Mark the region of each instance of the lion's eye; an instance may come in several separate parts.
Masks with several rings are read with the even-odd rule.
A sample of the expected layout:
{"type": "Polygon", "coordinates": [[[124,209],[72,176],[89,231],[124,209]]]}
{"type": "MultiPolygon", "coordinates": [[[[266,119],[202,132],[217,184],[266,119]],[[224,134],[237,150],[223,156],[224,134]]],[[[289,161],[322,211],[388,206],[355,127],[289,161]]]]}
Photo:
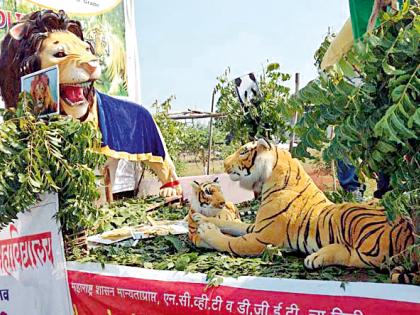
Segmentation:
{"type": "Polygon", "coordinates": [[[66,52],[60,51],[56,53],[55,52],[54,57],[58,58],[62,58],[68,56],[64,53],[66,52]]]}

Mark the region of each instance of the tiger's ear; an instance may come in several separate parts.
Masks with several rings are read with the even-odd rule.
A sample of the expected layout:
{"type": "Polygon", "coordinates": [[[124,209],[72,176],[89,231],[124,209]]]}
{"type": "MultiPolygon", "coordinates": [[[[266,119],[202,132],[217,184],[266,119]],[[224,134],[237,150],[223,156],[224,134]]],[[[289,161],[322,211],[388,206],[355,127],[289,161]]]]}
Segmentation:
{"type": "Polygon", "coordinates": [[[200,185],[197,181],[193,181],[192,183],[191,181],[191,187],[196,191],[198,191],[200,187],[200,185]]]}
{"type": "Polygon", "coordinates": [[[213,182],[218,183],[219,183],[219,180],[217,176],[213,181],[213,182]]]}
{"type": "Polygon", "coordinates": [[[269,150],[273,147],[272,146],[268,140],[264,138],[261,138],[257,140],[257,149],[260,150],[269,150]]]}
{"type": "Polygon", "coordinates": [[[9,32],[12,38],[16,40],[20,40],[23,38],[25,29],[25,24],[23,23],[19,23],[15,25],[9,30],[9,32]]]}

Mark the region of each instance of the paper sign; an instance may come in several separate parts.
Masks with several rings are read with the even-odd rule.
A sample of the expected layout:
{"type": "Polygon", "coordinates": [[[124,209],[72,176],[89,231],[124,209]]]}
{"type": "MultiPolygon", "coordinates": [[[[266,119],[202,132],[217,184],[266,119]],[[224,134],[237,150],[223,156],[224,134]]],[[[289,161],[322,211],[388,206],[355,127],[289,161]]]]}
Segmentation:
{"type": "Polygon", "coordinates": [[[19,213],[17,219],[0,231],[0,315],[27,314],[38,315],[55,314],[72,314],[67,275],[65,265],[63,242],[59,227],[54,217],[58,209],[58,199],[56,194],[49,194],[44,197],[41,203],[24,213],[19,213]]]}

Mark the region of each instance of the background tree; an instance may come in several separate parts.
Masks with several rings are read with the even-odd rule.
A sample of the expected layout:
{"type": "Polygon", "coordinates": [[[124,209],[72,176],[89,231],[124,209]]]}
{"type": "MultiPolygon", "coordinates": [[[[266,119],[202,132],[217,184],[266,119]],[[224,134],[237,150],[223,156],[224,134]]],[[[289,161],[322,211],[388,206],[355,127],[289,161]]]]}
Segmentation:
{"type": "Polygon", "coordinates": [[[290,103],[297,110],[303,113],[295,129],[301,141],[293,154],[300,157],[310,157],[310,148],[323,151],[324,160],[340,159],[348,160],[359,169],[361,175],[372,177],[381,172],[390,176],[392,190],[385,195],[382,201],[392,219],[397,213],[409,214],[418,218],[420,209],[420,110],[419,106],[420,82],[420,61],[419,46],[420,32],[419,7],[416,1],[411,7],[406,1],[401,11],[394,13],[382,13],[381,18],[381,25],[371,33],[366,34],[362,40],[356,43],[339,64],[334,66],[311,82],[299,92],[298,97],[292,99],[290,103]],[[329,125],[335,126],[335,137],[331,140],[325,135],[329,125]],[[355,84],[353,76],[359,77],[359,83],[355,84]]]}
{"type": "Polygon", "coordinates": [[[240,103],[235,90],[235,86],[233,81],[229,79],[229,68],[224,74],[218,78],[217,90],[220,94],[217,104],[217,112],[227,114],[226,118],[217,122],[217,127],[228,135],[235,145],[247,142],[255,136],[260,137],[267,137],[277,141],[286,141],[288,132],[290,131],[290,123],[291,111],[288,105],[288,101],[290,89],[283,84],[290,79],[290,75],[281,72],[279,64],[275,63],[271,63],[264,67],[263,72],[258,80],[259,88],[263,95],[262,99],[245,111],[240,103]]]}

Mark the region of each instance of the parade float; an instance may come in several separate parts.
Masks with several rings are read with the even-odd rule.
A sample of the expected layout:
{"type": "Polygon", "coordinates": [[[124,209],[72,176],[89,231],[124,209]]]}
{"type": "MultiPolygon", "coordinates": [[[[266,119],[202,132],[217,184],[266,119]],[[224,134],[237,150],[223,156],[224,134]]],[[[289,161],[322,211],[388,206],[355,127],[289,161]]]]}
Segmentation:
{"type": "MultiPolygon", "coordinates": [[[[151,117],[131,103],[118,101],[117,105],[130,107],[125,117],[132,115],[157,131],[143,136],[158,141],[142,147],[120,147],[114,136],[116,131],[106,118],[119,116],[112,106],[104,110],[111,97],[94,92],[93,83],[97,62],[110,69],[95,88],[109,94],[130,96],[130,80],[124,63],[112,56],[114,49],[125,47],[112,34],[112,28],[106,19],[120,17],[130,20],[131,1],[108,1],[109,16],[92,12],[93,18],[81,18],[86,33],[81,33],[80,23],[72,18],[81,12],[73,11],[71,20],[62,12],[44,11],[24,20],[21,13],[36,11],[37,5],[22,0],[12,8],[1,11],[0,25],[6,25],[9,36],[2,46],[3,67],[12,70],[18,49],[34,49],[34,53],[26,52],[14,73],[16,81],[10,82],[7,76],[1,77],[2,93],[10,110],[2,112],[4,121],[0,126],[0,278],[0,313],[5,314],[72,314],[334,314],[413,314],[420,311],[420,288],[412,284],[390,284],[391,259],[401,250],[404,254],[397,264],[405,264],[392,279],[401,282],[418,282],[415,268],[410,270],[419,246],[408,225],[394,225],[395,233],[376,235],[378,222],[369,222],[369,230],[359,241],[367,240],[370,234],[392,245],[370,243],[368,256],[373,257],[387,249],[379,266],[370,261],[374,268],[327,266],[315,269],[305,263],[305,252],[310,253],[309,229],[301,227],[302,244],[297,235],[297,253],[275,245],[271,237],[281,236],[280,232],[257,238],[258,246],[229,244],[228,253],[211,240],[200,219],[189,232],[187,221],[195,220],[190,209],[214,203],[215,197],[219,205],[236,204],[238,217],[231,219],[251,231],[265,202],[258,197],[262,185],[246,191],[225,174],[177,178],[162,137],[169,143],[166,125],[156,116],[161,133],[151,117]],[[166,196],[182,191],[185,199],[154,197],[125,199],[107,204],[97,203],[103,178],[96,176],[106,163],[107,157],[156,162],[159,168],[151,166],[162,183],[146,184],[166,196]],[[34,113],[37,103],[36,96],[24,91],[25,79],[42,69],[57,64],[56,81],[50,74],[48,82],[64,82],[67,68],[74,60],[60,61],[76,52],[82,57],[77,61],[91,75],[84,80],[56,88],[64,97],[64,111],[70,116],[34,113]],[[188,233],[197,233],[206,244],[202,247],[191,244],[188,233]],[[42,58],[64,39],[63,46],[52,52],[51,63],[43,63],[42,58]],[[73,115],[75,106],[79,96],[86,111],[73,115]],[[69,31],[73,35],[54,38],[47,47],[48,31],[56,36],[69,31]],[[219,187],[225,197],[216,198],[211,185],[219,187]],[[98,42],[79,48],[88,36],[98,42]],[[27,46],[21,44],[35,33],[32,43],[27,46]],[[98,52],[99,60],[94,59],[93,48],[98,52]],[[76,46],[67,48],[66,39],[76,46]],[[73,88],[89,80],[89,85],[73,88]],[[12,13],[18,22],[12,24],[12,13]]],[[[267,136],[281,142],[289,137],[281,128],[292,131],[289,118],[299,116],[294,131],[301,141],[291,152],[296,157],[309,158],[321,150],[325,161],[347,157],[368,176],[383,170],[391,174],[391,190],[383,200],[389,222],[418,217],[419,137],[419,33],[418,6],[409,6],[407,1],[400,11],[381,14],[381,26],[358,43],[338,63],[330,61],[326,71],[292,97],[281,83],[290,78],[280,72],[278,64],[269,64],[266,69],[266,81],[259,81],[261,99],[250,106],[239,97],[240,84],[220,78],[218,110],[228,114],[223,127],[229,130],[236,124],[240,126],[233,135],[230,154],[240,148],[239,143],[251,137],[267,136]],[[356,75],[362,76],[366,84],[356,85],[346,79],[356,75]],[[335,125],[335,138],[325,137],[329,125],[335,125]],[[278,130],[270,126],[274,123],[280,111],[278,130]]],[[[247,157],[256,147],[247,147],[237,152],[246,163],[240,169],[254,172],[253,165],[246,166],[247,157]]],[[[290,161],[288,178],[310,180],[305,174],[309,168],[291,170],[290,161]]],[[[325,192],[331,200],[341,204],[353,197],[325,192]]],[[[310,196],[302,201],[303,208],[314,196],[325,195],[312,183],[310,196]]],[[[326,52],[329,44],[327,39],[316,54],[319,66],[326,52]]],[[[273,142],[260,139],[258,150],[273,150],[273,142]]],[[[332,188],[320,185],[320,176],[310,176],[324,192],[332,188]]],[[[341,227],[353,235],[352,221],[341,227]]],[[[378,209],[377,201],[363,208],[378,209]]],[[[276,159],[275,168],[288,159],[276,159]]],[[[225,169],[232,174],[232,166],[226,162],[225,169]]],[[[86,7],[95,8],[95,1],[90,1],[86,7]]],[[[47,82],[37,74],[36,81],[47,82]]],[[[48,1],[37,1],[48,8],[48,1]]],[[[321,243],[329,236],[318,236],[321,243]]],[[[285,151],[272,151],[287,156],[285,151]]],[[[352,203],[350,208],[362,206],[352,203]]]]}

